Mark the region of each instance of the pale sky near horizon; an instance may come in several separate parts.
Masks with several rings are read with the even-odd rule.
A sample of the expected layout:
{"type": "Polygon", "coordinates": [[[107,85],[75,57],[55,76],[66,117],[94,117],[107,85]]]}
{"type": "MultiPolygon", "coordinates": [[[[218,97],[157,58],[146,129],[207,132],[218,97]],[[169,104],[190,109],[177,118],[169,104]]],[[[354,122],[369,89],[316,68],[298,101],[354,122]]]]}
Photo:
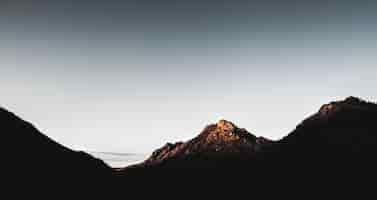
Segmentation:
{"type": "Polygon", "coordinates": [[[14,0],[0,5],[0,77],[1,105],[37,126],[42,132],[64,145],[76,149],[95,151],[133,153],[148,153],[168,142],[190,139],[198,134],[203,127],[222,118],[227,119],[257,135],[275,139],[285,136],[302,120],[317,111],[322,104],[352,95],[377,102],[377,24],[376,4],[371,1],[280,1],[276,0],[228,1],[195,0],[191,1],[173,0],[94,1],[82,0],[70,1],[14,0]]]}

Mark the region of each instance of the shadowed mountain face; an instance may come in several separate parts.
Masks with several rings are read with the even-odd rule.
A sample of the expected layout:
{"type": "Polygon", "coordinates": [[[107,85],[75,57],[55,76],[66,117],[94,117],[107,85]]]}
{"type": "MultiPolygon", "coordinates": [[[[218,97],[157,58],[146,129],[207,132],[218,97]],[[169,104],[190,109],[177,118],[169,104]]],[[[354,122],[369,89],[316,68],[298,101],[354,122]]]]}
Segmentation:
{"type": "Polygon", "coordinates": [[[1,131],[3,152],[2,150],[3,168],[7,174],[5,181],[9,184],[6,186],[13,186],[16,188],[22,188],[24,192],[28,191],[39,194],[47,194],[64,190],[68,192],[79,191],[83,192],[90,188],[94,188],[98,183],[109,179],[112,173],[111,168],[107,166],[104,162],[91,156],[84,152],[77,152],[69,149],[57,143],[41,133],[31,124],[19,118],[13,114],[3,109],[0,109],[0,123],[1,131]]]}
{"type": "Polygon", "coordinates": [[[377,105],[375,104],[366,102],[354,97],[349,97],[342,101],[333,102],[323,105],[318,112],[313,115],[299,124],[295,130],[279,142],[284,149],[288,149],[289,154],[295,155],[300,151],[304,151],[315,158],[322,157],[330,158],[334,161],[343,161],[353,159],[363,159],[377,152],[377,105]]]}

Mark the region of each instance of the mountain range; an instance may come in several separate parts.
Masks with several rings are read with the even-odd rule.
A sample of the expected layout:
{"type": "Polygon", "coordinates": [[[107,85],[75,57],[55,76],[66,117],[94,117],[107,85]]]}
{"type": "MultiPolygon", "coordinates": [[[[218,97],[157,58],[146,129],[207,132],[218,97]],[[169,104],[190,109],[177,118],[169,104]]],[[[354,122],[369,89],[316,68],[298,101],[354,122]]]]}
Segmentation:
{"type": "MultiPolygon", "coordinates": [[[[144,161],[138,164],[113,169],[100,160],[84,152],[73,151],[55,142],[40,132],[32,125],[4,109],[0,109],[0,119],[2,131],[5,158],[6,171],[14,175],[8,181],[17,188],[35,188],[45,187],[54,192],[67,191],[66,195],[75,190],[84,195],[101,193],[105,196],[109,191],[113,194],[126,190],[131,193],[138,190],[150,191],[150,194],[165,196],[165,191],[184,193],[198,192],[222,198],[223,192],[231,190],[237,194],[250,195],[250,189],[265,186],[272,190],[283,187],[295,194],[300,187],[313,189],[312,184],[320,182],[315,187],[317,191],[322,191],[320,186],[328,186],[332,192],[350,185],[356,186],[367,181],[373,181],[376,167],[375,161],[377,153],[377,104],[354,97],[349,97],[343,100],[331,102],[320,107],[318,111],[297,125],[295,129],[282,139],[274,141],[261,137],[257,137],[245,129],[239,127],[230,121],[223,120],[207,126],[193,139],[183,142],[168,143],[156,150],[144,161]]],[[[144,191],[139,196],[148,195],[144,191]]]]}

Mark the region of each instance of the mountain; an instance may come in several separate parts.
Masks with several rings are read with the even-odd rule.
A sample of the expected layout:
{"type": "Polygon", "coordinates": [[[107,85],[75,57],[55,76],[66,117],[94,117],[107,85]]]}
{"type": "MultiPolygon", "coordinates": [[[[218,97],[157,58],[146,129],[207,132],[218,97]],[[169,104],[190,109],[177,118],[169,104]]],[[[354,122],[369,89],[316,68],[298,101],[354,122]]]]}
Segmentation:
{"type": "Polygon", "coordinates": [[[377,104],[367,102],[355,97],[349,97],[344,100],[331,102],[322,106],[318,111],[299,124],[293,131],[283,138],[277,141],[272,141],[267,139],[254,136],[244,129],[239,128],[231,122],[222,119],[218,123],[207,126],[198,136],[186,142],[169,143],[157,150],[145,161],[137,165],[130,166],[118,171],[119,175],[127,179],[137,182],[137,177],[147,181],[139,184],[153,188],[164,187],[166,180],[170,183],[179,183],[178,187],[172,184],[168,186],[178,190],[195,185],[200,188],[208,190],[229,189],[223,183],[236,184],[239,190],[264,185],[274,189],[286,186],[286,180],[292,181],[295,188],[320,182],[324,186],[339,188],[345,184],[350,184],[359,181],[361,177],[368,181],[373,179],[376,169],[375,159],[377,155],[377,104]],[[247,181],[247,185],[237,184],[241,180],[247,181]]]}
{"type": "MultiPolygon", "coordinates": [[[[13,195],[25,193],[52,198],[57,194],[69,198],[109,197],[137,195],[140,199],[151,195],[155,198],[180,198],[184,197],[222,199],[228,195],[235,200],[240,196],[256,197],[260,195],[264,198],[270,193],[279,198],[297,196],[301,198],[321,194],[320,198],[324,198],[330,192],[338,197],[360,187],[364,189],[377,179],[376,163],[377,147],[377,104],[354,97],[349,97],[343,100],[331,102],[320,107],[318,111],[297,125],[295,129],[282,139],[275,141],[256,136],[226,120],[209,125],[193,139],[183,142],[169,143],[153,152],[149,158],[139,164],[113,169],[100,160],[84,152],[77,152],[61,145],[44,135],[32,125],[4,109],[0,109],[1,145],[3,149],[2,165],[3,179],[7,186],[17,190],[13,195]],[[281,188],[290,196],[283,196],[284,193],[275,192],[281,188]],[[300,192],[307,196],[299,196],[300,192]]],[[[362,198],[365,192],[358,192],[358,198],[362,198]]]]}
{"type": "MultiPolygon", "coordinates": [[[[322,106],[316,113],[306,119],[297,126],[296,129],[280,140],[274,141],[261,137],[256,137],[243,128],[239,128],[230,121],[222,120],[215,124],[208,125],[198,136],[186,142],[168,143],[159,149],[153,152],[149,158],[140,164],[132,167],[148,167],[161,166],[168,167],[172,166],[177,167],[186,167],[187,163],[181,166],[177,163],[189,161],[192,165],[195,162],[202,162],[228,158],[233,159],[254,160],[262,155],[262,157],[271,156],[282,158],[297,156],[304,153],[313,156],[309,159],[313,160],[320,155],[321,159],[336,155],[332,160],[338,161],[342,158],[353,156],[360,158],[359,154],[366,155],[370,153],[374,153],[377,148],[377,104],[371,103],[355,97],[349,97],[344,100],[331,102],[322,106]]],[[[198,163],[198,167],[205,166],[203,163],[198,163]]]]}
{"type": "Polygon", "coordinates": [[[349,97],[342,101],[331,102],[322,106],[318,112],[306,119],[297,126],[295,130],[279,141],[284,147],[290,150],[293,155],[294,152],[303,151],[318,156],[332,157],[336,154],[335,160],[348,159],[352,156],[356,156],[353,159],[360,158],[361,153],[364,156],[377,152],[377,104],[367,102],[355,97],[349,97]]]}
{"type": "Polygon", "coordinates": [[[7,176],[3,177],[3,181],[16,188],[22,188],[24,192],[29,191],[32,193],[47,194],[50,192],[61,192],[63,187],[66,194],[75,193],[72,191],[83,192],[86,190],[95,188],[98,183],[104,181],[109,180],[112,174],[112,169],[103,162],[82,151],[74,151],[57,143],[40,132],[31,124],[21,119],[9,111],[0,108],[0,122],[2,154],[3,165],[2,170],[7,176]],[[41,188],[44,189],[42,193],[41,188]]]}
{"type": "Polygon", "coordinates": [[[194,138],[186,142],[167,143],[162,147],[154,151],[150,157],[140,164],[125,168],[146,167],[153,167],[157,166],[161,167],[176,168],[197,168],[216,167],[213,165],[218,165],[221,161],[229,159],[236,160],[240,159],[245,160],[251,159],[266,146],[270,145],[274,142],[262,137],[257,137],[248,132],[247,129],[239,128],[231,122],[226,120],[220,120],[218,123],[206,126],[200,134],[194,138]]]}

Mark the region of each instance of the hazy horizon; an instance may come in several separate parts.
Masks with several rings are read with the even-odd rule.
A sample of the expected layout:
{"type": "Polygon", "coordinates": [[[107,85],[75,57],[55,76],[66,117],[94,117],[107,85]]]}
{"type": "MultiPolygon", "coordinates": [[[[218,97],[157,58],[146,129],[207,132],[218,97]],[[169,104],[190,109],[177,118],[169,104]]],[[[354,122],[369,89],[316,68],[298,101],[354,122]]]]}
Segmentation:
{"type": "Polygon", "coordinates": [[[204,126],[223,118],[231,121],[256,135],[274,139],[283,137],[305,118],[317,111],[322,104],[352,96],[357,96],[370,101],[377,101],[377,93],[373,86],[377,86],[377,28],[375,24],[377,3],[366,1],[311,1],[245,0],[223,1],[200,0],[186,1],[117,0],[99,1],[78,0],[74,1],[13,0],[1,3],[0,10],[0,89],[2,93],[0,105],[34,124],[44,133],[58,142],[75,149],[104,152],[138,153],[147,154],[166,143],[190,139],[198,134],[204,126]]]}

